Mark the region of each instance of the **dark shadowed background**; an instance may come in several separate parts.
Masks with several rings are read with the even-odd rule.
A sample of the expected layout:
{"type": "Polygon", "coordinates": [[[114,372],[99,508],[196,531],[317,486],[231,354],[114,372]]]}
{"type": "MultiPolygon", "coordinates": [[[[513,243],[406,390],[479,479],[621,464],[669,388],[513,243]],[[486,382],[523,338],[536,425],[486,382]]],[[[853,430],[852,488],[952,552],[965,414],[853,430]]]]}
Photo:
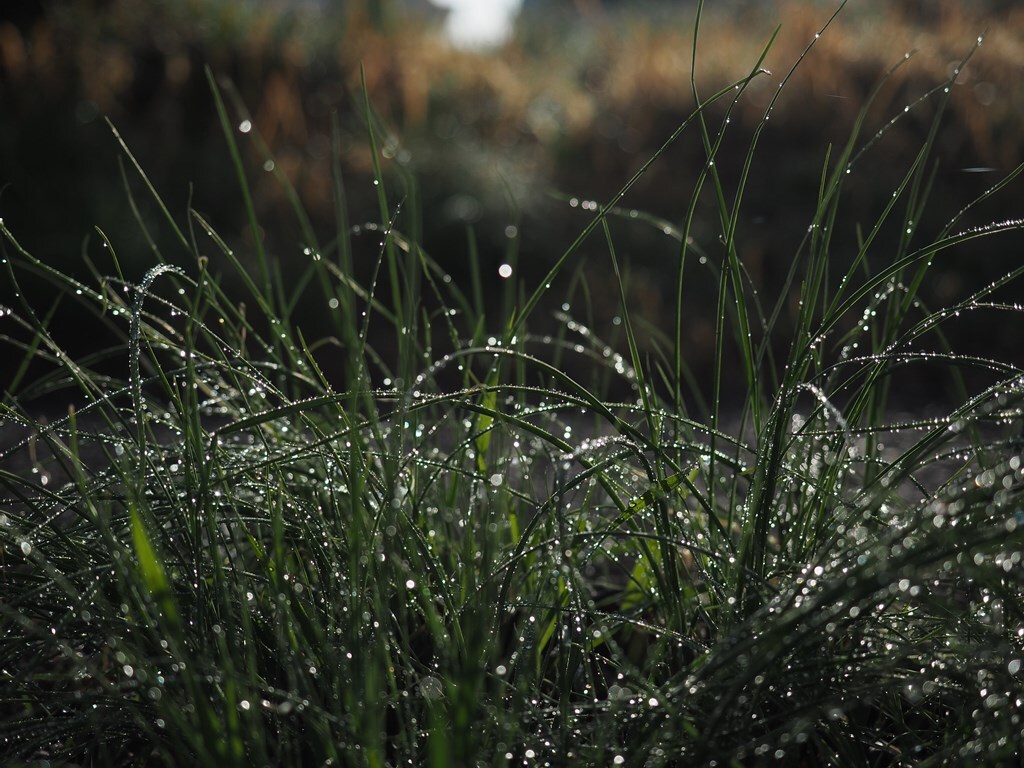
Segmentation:
{"type": "MultiPolygon", "coordinates": [[[[136,279],[158,259],[142,235],[129,200],[135,195],[139,215],[167,261],[180,260],[166,227],[112,134],[110,119],[181,223],[192,206],[217,228],[243,260],[253,251],[244,210],[204,68],[223,85],[241,143],[266,246],[287,284],[311,256],[276,174],[293,184],[323,245],[337,231],[331,172],[333,119],[350,225],[379,224],[362,93],[365,79],[387,179],[399,229],[414,234],[457,282],[468,279],[472,234],[485,289],[495,302],[516,300],[497,270],[515,251],[515,283],[528,293],[593,214],[589,201],[605,202],[692,110],[691,59],[695,3],[529,0],[507,39],[486,49],[458,47],[445,33],[449,12],[429,2],[274,2],[81,0],[68,2],[4,3],[0,7],[0,216],[26,249],[41,259],[89,280],[89,260],[104,274],[114,269],[96,228],[109,236],[126,277],[136,279]]],[[[984,32],[985,42],[958,75],[936,145],[931,203],[922,215],[921,232],[932,236],[964,205],[1021,162],[1020,114],[1024,114],[1024,10],[1009,2],[852,0],[808,54],[763,127],[744,200],[738,243],[753,284],[770,304],[806,232],[829,146],[842,147],[867,97],[889,70],[913,53],[882,86],[866,117],[860,145],[899,115],[903,115],[859,161],[833,247],[838,268],[857,251],[857,227],[869,228],[913,162],[935,115],[937,96],[903,112],[946,80],[984,32]]],[[[718,164],[726,182],[737,181],[754,131],[783,78],[838,5],[829,1],[706,2],[694,78],[702,96],[748,75],[778,25],[781,29],[763,64],[772,73],[757,78],[737,105],[718,164]]],[[[617,245],[628,264],[628,294],[647,352],[656,353],[659,330],[672,323],[672,279],[680,244],[661,228],[626,216],[613,220],[617,245]]],[[[562,305],[606,339],[620,341],[618,292],[602,240],[596,237],[577,254],[576,279],[555,285],[533,331],[557,329],[562,305]]],[[[705,152],[698,131],[685,132],[622,203],[676,225],[683,220],[705,152]]],[[[942,254],[923,295],[936,305],[953,301],[1020,263],[1021,239],[1007,236],[942,254]]],[[[699,373],[711,358],[715,329],[714,277],[697,266],[686,299],[690,367],[699,373]]],[[[983,355],[1013,356],[1021,330],[977,311],[948,326],[951,344],[983,355]]],[[[50,321],[64,344],[81,351],[106,343],[66,305],[50,321]]],[[[705,191],[691,236],[712,267],[719,254],[717,213],[705,191]]],[[[1014,189],[966,216],[959,229],[1023,215],[1014,189]]],[[[903,396],[912,401],[942,400],[948,385],[920,371],[903,396]]],[[[379,236],[372,231],[354,238],[362,279],[372,271],[379,236]]],[[[310,304],[299,309],[310,338],[324,332],[327,307],[310,304]]],[[[892,257],[896,233],[885,230],[868,257],[876,265],[892,257]]],[[[53,298],[29,279],[22,287],[42,312],[53,298]]],[[[711,126],[724,116],[725,102],[708,110],[711,126]]],[[[0,363],[0,379],[9,380],[11,361],[0,363]]],[[[5,283],[2,302],[15,301],[5,283]]]]}

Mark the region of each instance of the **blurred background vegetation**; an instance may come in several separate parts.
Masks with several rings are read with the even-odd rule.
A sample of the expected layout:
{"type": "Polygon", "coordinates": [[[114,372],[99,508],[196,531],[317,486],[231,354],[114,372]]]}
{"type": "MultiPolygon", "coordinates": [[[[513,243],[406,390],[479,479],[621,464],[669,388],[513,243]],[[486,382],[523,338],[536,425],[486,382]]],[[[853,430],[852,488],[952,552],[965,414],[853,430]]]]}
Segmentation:
{"type": "MultiPolygon", "coordinates": [[[[340,127],[340,161],[351,225],[378,222],[360,83],[364,72],[395,201],[407,198],[397,225],[419,233],[423,244],[458,281],[469,273],[468,228],[475,234],[485,289],[498,297],[507,286],[496,274],[511,245],[520,252],[515,278],[532,288],[593,213],[570,199],[606,201],[693,109],[690,66],[695,2],[527,1],[509,40],[491,51],[458,49],[443,34],[445,12],[426,1],[347,0],[293,2],[74,0],[5,4],[0,9],[0,215],[34,256],[85,276],[84,253],[109,272],[94,226],[110,235],[127,276],[138,278],[155,257],[133,222],[109,117],[181,221],[193,206],[244,256],[252,241],[203,68],[234,89],[274,159],[270,164],[251,141],[242,143],[265,241],[286,282],[305,265],[301,234],[275,173],[290,180],[324,242],[333,237],[332,120],[340,127]]],[[[922,224],[931,232],[1022,160],[1024,6],[993,0],[853,0],[795,73],[762,133],[741,222],[739,249],[756,287],[773,297],[809,223],[829,142],[842,146],[866,97],[890,68],[915,51],[884,86],[867,116],[865,139],[946,78],[983,32],[986,42],[959,75],[938,144],[932,201],[922,224]]],[[[712,0],[706,4],[695,78],[704,95],[747,74],[778,24],[782,29],[764,64],[774,75],[756,79],[734,114],[730,137],[717,161],[726,180],[737,179],[752,133],[781,80],[837,5],[819,0],[712,0]]],[[[856,251],[855,224],[869,226],[913,161],[934,115],[934,99],[906,114],[863,159],[844,208],[850,216],[836,242],[837,259],[856,251]]],[[[629,264],[629,291],[650,345],[671,322],[677,243],[655,227],[628,220],[616,223],[617,245],[629,264]]],[[[638,185],[625,204],[676,223],[682,220],[705,155],[698,132],[687,132],[638,185]]],[[[580,255],[580,278],[551,291],[551,313],[564,302],[608,339],[616,335],[617,291],[603,243],[595,238],[580,255]]],[[[961,297],[968,286],[1003,273],[1020,259],[1020,240],[985,238],[983,245],[951,254],[923,293],[937,304],[961,297]]],[[[714,277],[695,274],[686,306],[693,368],[710,358],[715,324],[714,277]]],[[[974,314],[951,328],[983,353],[1016,348],[1018,331],[974,314]]],[[[964,227],[1022,215],[1012,192],[971,214],[964,227]]],[[[694,240],[714,261],[718,224],[710,203],[699,210],[694,240]]],[[[156,211],[146,204],[139,211],[169,261],[177,257],[156,211]]],[[[367,274],[376,255],[376,234],[360,247],[367,274]]],[[[921,381],[923,395],[941,397],[943,384],[921,381]]],[[[315,337],[318,309],[313,307],[305,324],[315,337]]],[[[870,258],[888,259],[884,236],[870,258]]],[[[129,171],[127,185],[139,196],[143,185],[129,171]]],[[[725,105],[710,111],[713,126],[725,105]]]]}

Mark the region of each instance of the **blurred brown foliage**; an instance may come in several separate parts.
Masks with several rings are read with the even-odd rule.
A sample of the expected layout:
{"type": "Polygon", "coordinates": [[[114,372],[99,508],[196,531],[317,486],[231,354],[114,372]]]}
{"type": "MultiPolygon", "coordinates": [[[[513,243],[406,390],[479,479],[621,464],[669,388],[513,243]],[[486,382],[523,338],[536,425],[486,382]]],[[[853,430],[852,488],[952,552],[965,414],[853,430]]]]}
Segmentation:
{"type": "MultiPolygon", "coordinates": [[[[497,260],[505,247],[505,226],[525,215],[532,225],[521,227],[523,255],[542,269],[581,227],[580,211],[545,197],[551,188],[601,200],[611,195],[694,107],[690,82],[694,5],[652,7],[647,15],[610,9],[579,15],[523,16],[511,41],[490,53],[455,50],[444,39],[437,19],[399,15],[383,26],[364,3],[235,3],[212,0],[142,3],[125,0],[80,0],[48,6],[33,20],[0,20],[0,186],[0,210],[42,257],[70,264],[91,224],[112,227],[127,216],[114,164],[116,148],[99,116],[110,117],[177,211],[188,200],[242,242],[247,235],[203,67],[233,86],[274,157],[274,166],[295,186],[315,225],[330,230],[333,220],[330,171],[332,114],[342,127],[341,159],[354,222],[375,218],[361,91],[363,77],[381,129],[384,156],[419,177],[425,244],[455,273],[465,257],[465,225],[478,226],[484,259],[497,260]]],[[[763,64],[774,74],[756,78],[733,114],[736,143],[720,160],[723,176],[735,179],[752,132],[790,67],[815,43],[785,89],[764,131],[746,202],[749,219],[740,246],[754,280],[771,287],[774,264],[790,257],[809,219],[827,145],[843,143],[868,94],[906,52],[916,52],[884,87],[867,115],[866,137],[942,81],[986,29],[986,42],[959,74],[936,150],[943,163],[935,185],[937,221],[1021,162],[1020,119],[1024,98],[1018,79],[1024,65],[1024,8],[1010,3],[852,1],[820,39],[814,37],[836,6],[815,0],[781,0],[771,3],[708,3],[698,44],[695,82],[703,96],[748,74],[775,29],[781,29],[763,64]]],[[[686,134],[626,202],[674,221],[684,213],[704,152],[697,133],[686,134]]],[[[850,191],[851,207],[870,211],[871,195],[891,191],[917,151],[935,110],[927,103],[900,120],[873,154],[866,187],[850,191]]],[[[299,236],[279,185],[254,147],[248,144],[253,189],[267,237],[285,261],[299,254],[299,236]]],[[[634,294],[653,328],[664,327],[671,311],[655,246],[638,234],[631,249],[634,294]]],[[[607,268],[589,269],[597,325],[611,319],[616,301],[607,268]]],[[[698,359],[712,332],[710,306],[695,301],[692,339],[698,359]]],[[[957,293],[962,275],[954,267],[935,283],[935,297],[957,293]]],[[[147,258],[138,247],[124,261],[147,258]]]]}
{"type": "MultiPolygon", "coordinates": [[[[621,181],[621,171],[665,137],[660,114],[685,114],[693,107],[689,83],[693,8],[657,18],[623,11],[593,13],[551,25],[541,18],[526,18],[514,39],[495,53],[459,52],[446,44],[437,24],[410,17],[383,30],[373,24],[364,4],[296,5],[280,2],[245,4],[192,0],[178,3],[78,2],[56,4],[26,25],[0,21],[0,75],[6,127],[17,127],[36,111],[70,106],[83,123],[101,114],[144,142],[147,128],[160,131],[162,154],[188,158],[197,120],[209,123],[211,112],[202,70],[205,65],[234,82],[252,112],[256,126],[314,213],[330,203],[318,162],[326,152],[328,116],[331,110],[352,111],[363,67],[372,104],[405,143],[428,155],[452,153],[434,139],[462,139],[495,162],[509,154],[521,165],[515,176],[544,182],[559,178],[559,149],[585,146],[586,168],[600,188],[621,181]]],[[[959,77],[946,144],[978,165],[1012,168],[1020,158],[1015,129],[1024,104],[1018,81],[1024,58],[1024,8],[1007,8],[995,14],[978,4],[952,2],[914,3],[851,3],[796,72],[773,118],[792,124],[806,124],[821,136],[840,140],[876,81],[907,49],[918,51],[895,87],[884,90],[874,112],[893,115],[912,97],[948,77],[950,68],[983,30],[991,30],[986,45],[959,77]]],[[[703,93],[744,76],[777,23],[781,31],[765,63],[776,76],[756,80],[736,114],[749,124],[757,122],[781,77],[802,52],[832,10],[832,4],[803,0],[742,4],[741,22],[709,2],[698,49],[697,80],[703,93]]],[[[370,168],[365,140],[345,144],[347,166],[358,172],[370,168]]]]}

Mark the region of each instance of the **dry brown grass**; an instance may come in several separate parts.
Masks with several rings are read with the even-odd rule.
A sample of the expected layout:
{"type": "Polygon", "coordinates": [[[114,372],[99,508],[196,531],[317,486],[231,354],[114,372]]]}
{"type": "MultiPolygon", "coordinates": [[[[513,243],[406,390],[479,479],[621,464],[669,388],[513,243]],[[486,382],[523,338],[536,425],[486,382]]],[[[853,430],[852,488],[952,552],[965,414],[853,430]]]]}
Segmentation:
{"type": "MultiPolygon", "coordinates": [[[[593,15],[566,28],[532,29],[491,56],[448,48],[436,29],[416,23],[378,31],[357,10],[344,18],[319,19],[264,5],[262,12],[240,11],[230,5],[192,0],[175,10],[140,12],[134,3],[115,3],[99,18],[86,6],[73,4],[26,30],[0,23],[0,60],[7,86],[56,91],[77,76],[82,97],[116,119],[132,107],[125,98],[132,88],[159,86],[162,97],[173,98],[197,76],[204,63],[237,79],[263,132],[274,146],[308,143],[319,128],[308,123],[308,115],[345,102],[345,96],[359,87],[361,64],[376,108],[402,132],[414,133],[428,127],[441,109],[456,105],[473,132],[490,141],[550,143],[592,134],[599,116],[611,114],[634,120],[647,109],[686,109],[690,104],[691,13],[681,12],[654,26],[642,18],[593,15]],[[152,67],[159,69],[159,82],[152,82],[152,67]]],[[[997,128],[1019,112],[1021,97],[1016,75],[1024,61],[1024,8],[986,14],[965,3],[943,2],[918,15],[899,9],[907,4],[855,1],[816,45],[809,65],[801,68],[791,86],[792,99],[836,95],[836,109],[851,113],[880,74],[908,50],[918,50],[908,76],[915,82],[935,84],[984,29],[991,30],[982,52],[962,75],[957,105],[980,152],[992,161],[1017,148],[1000,145],[997,128]]],[[[705,90],[744,75],[777,23],[782,30],[765,64],[777,74],[786,71],[831,12],[831,4],[802,0],[755,5],[740,20],[709,7],[704,19],[697,78],[705,90]]],[[[746,114],[756,114],[779,78],[757,84],[764,96],[748,100],[746,114]]]]}

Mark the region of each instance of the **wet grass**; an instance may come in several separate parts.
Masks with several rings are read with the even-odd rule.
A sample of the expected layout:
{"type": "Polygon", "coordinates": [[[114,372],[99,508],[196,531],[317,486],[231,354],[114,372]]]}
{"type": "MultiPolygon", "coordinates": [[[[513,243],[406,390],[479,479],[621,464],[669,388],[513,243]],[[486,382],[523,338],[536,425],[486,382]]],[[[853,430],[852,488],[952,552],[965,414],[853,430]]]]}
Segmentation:
{"type": "MultiPolygon", "coordinates": [[[[1021,373],[1012,363],[950,348],[942,332],[962,314],[988,312],[1001,324],[1020,320],[1012,296],[1021,266],[939,308],[924,307],[917,292],[946,253],[1022,228],[1015,220],[963,230],[961,220],[1017,177],[1018,168],[935,233],[920,230],[948,82],[921,100],[938,114],[898,188],[879,190],[879,207],[848,227],[842,191],[851,175],[871,175],[871,138],[852,125],[848,144],[825,151],[811,219],[776,296],[758,294],[735,244],[760,127],[751,133],[742,175],[725,180],[714,162],[749,83],[769,76],[756,61],[748,76],[716,93],[693,92],[698,107],[668,140],[700,143],[708,161],[677,223],[661,222],[625,208],[636,174],[611,201],[584,205],[593,218],[545,277],[521,269],[512,234],[503,318],[489,321],[478,274],[449,276],[419,247],[415,180],[396,193],[376,168],[379,214],[369,252],[347,218],[342,178],[333,177],[338,227],[328,242],[304,225],[304,270],[295,293],[284,293],[277,263],[257,244],[252,274],[199,212],[176,219],[138,167],[150,196],[131,205],[159,212],[179,243],[176,255],[153,250],[153,266],[136,282],[121,275],[115,239],[101,234],[111,266],[83,283],[31,256],[3,226],[4,268],[13,285],[42,279],[121,341],[93,355],[68,355],[48,312],[15,299],[3,316],[5,354],[22,361],[3,398],[6,447],[0,472],[3,599],[0,603],[0,751],[7,764],[200,765],[797,765],[1014,764],[1020,756],[1024,640],[1021,373]],[[545,293],[569,289],[584,246],[599,243],[621,290],[620,339],[610,347],[568,313],[561,336],[535,337],[529,324],[545,293]],[[630,305],[618,226],[621,217],[647,220],[678,243],[678,258],[664,273],[677,289],[676,327],[645,329],[630,305]],[[682,305],[701,279],[717,294],[715,365],[708,373],[688,369],[682,305]],[[900,413],[900,371],[922,367],[962,394],[954,408],[938,413],[900,413]],[[314,302],[332,317],[334,337],[307,340],[293,321],[299,306],[314,302]],[[720,237],[700,244],[689,235],[699,199],[714,201],[720,237]],[[44,423],[29,415],[57,399],[75,406],[44,423]],[[740,407],[725,406],[719,392],[738,384],[747,393],[740,407]],[[338,378],[322,374],[328,361],[341,362],[338,378]],[[226,274],[245,287],[229,295],[226,274]],[[776,338],[784,316],[792,338],[776,338]],[[380,326],[393,341],[375,347],[380,326]],[[367,257],[369,280],[354,279],[367,257]]],[[[255,243],[262,243],[237,143],[251,140],[213,89],[255,243]]]]}

